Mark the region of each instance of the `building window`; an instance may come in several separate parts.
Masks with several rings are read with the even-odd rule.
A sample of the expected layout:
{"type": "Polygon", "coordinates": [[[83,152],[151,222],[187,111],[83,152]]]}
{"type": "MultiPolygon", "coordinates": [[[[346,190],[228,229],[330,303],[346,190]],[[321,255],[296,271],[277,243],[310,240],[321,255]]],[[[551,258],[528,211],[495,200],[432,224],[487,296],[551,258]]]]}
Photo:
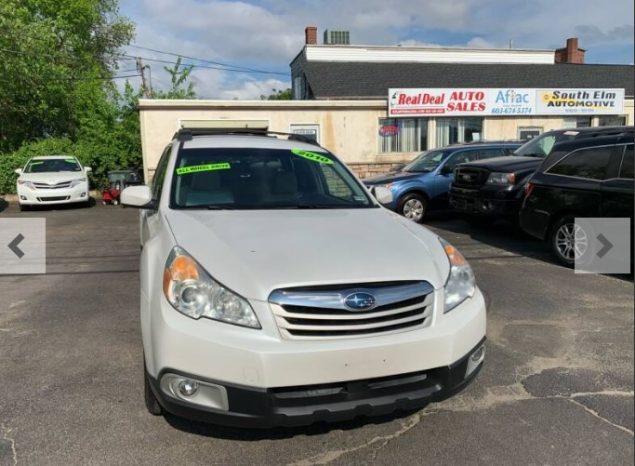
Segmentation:
{"type": "Polygon", "coordinates": [[[441,118],[436,120],[437,131],[436,132],[436,143],[437,147],[441,147],[452,144],[459,143],[477,141],[482,140],[482,132],[483,118],[441,118]]]}
{"type": "Polygon", "coordinates": [[[304,99],[304,80],[302,76],[295,76],[293,82],[293,96],[294,100],[300,100],[304,99]]]}
{"type": "Polygon", "coordinates": [[[525,141],[533,138],[540,135],[543,131],[543,127],[518,127],[518,137],[521,141],[525,141]]]}
{"type": "Polygon", "coordinates": [[[626,116],[600,116],[598,119],[598,126],[622,126],[626,125],[626,116]]]}
{"type": "Polygon", "coordinates": [[[563,128],[577,128],[588,127],[592,126],[592,117],[587,117],[581,116],[583,117],[567,117],[563,119],[563,128]]]}
{"type": "Polygon", "coordinates": [[[406,152],[418,152],[427,150],[428,146],[428,135],[427,131],[428,123],[428,118],[381,118],[379,121],[379,153],[406,152]]]}

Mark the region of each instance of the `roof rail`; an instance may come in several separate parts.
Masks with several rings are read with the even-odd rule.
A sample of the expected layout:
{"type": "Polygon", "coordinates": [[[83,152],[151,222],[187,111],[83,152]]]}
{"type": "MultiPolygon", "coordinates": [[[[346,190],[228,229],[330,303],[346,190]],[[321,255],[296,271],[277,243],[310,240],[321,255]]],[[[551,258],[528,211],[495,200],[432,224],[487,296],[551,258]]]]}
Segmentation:
{"type": "Polygon", "coordinates": [[[303,135],[290,133],[271,131],[259,128],[183,128],[174,133],[174,139],[181,141],[189,141],[195,136],[229,135],[241,135],[264,136],[286,136],[288,140],[294,140],[322,147],[318,142],[313,139],[303,135]]]}

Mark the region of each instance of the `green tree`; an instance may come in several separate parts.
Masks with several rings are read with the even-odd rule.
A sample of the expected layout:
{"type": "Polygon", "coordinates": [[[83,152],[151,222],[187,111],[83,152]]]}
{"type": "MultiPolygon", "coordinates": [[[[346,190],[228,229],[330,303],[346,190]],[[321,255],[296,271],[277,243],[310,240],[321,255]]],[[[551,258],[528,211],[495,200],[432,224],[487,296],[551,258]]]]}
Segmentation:
{"type": "Polygon", "coordinates": [[[113,119],[112,109],[108,110],[106,104],[112,93],[108,83],[116,66],[117,52],[120,47],[129,43],[133,35],[133,24],[118,14],[117,0],[3,0],[0,4],[0,152],[15,150],[25,142],[47,137],[67,137],[75,141],[83,119],[95,108],[100,118],[113,119]]]}
{"type": "Polygon", "coordinates": [[[283,90],[278,90],[274,88],[269,96],[261,95],[261,100],[292,100],[292,89],[288,88],[283,90]]]}
{"type": "Polygon", "coordinates": [[[167,91],[159,91],[154,93],[153,97],[164,99],[188,99],[195,98],[196,94],[194,88],[194,84],[191,82],[187,82],[190,77],[193,66],[189,65],[182,65],[182,60],[179,56],[173,67],[164,67],[165,71],[170,75],[171,88],[167,91]]]}

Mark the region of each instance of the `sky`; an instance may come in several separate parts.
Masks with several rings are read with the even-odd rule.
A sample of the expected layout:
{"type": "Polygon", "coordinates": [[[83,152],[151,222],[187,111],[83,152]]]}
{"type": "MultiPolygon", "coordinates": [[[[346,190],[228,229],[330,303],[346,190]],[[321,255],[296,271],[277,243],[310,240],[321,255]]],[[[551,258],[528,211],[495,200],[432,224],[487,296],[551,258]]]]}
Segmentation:
{"type": "MultiPolygon", "coordinates": [[[[241,1],[189,0],[120,0],[120,12],[136,23],[136,37],[124,52],[129,55],[171,61],[176,60],[174,56],[151,51],[146,48],[207,60],[207,62],[187,60],[210,68],[195,68],[191,75],[199,98],[226,99],[257,99],[276,90],[290,88],[289,64],[304,46],[304,28],[309,25],[317,26],[319,43],[325,29],[350,31],[351,43],[362,45],[393,45],[450,46],[484,48],[496,47],[508,48],[511,40],[514,48],[553,49],[563,47],[568,37],[579,37],[581,48],[586,49],[586,63],[632,64],[634,51],[634,0],[321,0],[245,0],[241,1]],[[210,61],[238,67],[239,71],[224,71],[210,61]]],[[[152,86],[167,89],[168,79],[163,67],[169,65],[145,60],[151,68],[152,86]]],[[[119,64],[122,71],[134,68],[134,61],[126,61],[119,64]]],[[[132,78],[133,84],[139,84],[139,78],[132,78]]]]}

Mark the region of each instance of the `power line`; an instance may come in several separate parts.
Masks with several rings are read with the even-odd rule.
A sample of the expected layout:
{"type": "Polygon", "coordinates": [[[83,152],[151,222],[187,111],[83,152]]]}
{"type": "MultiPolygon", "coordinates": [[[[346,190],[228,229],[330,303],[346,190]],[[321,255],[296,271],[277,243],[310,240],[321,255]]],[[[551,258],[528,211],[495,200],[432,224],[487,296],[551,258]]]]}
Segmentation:
{"type": "Polygon", "coordinates": [[[265,70],[244,67],[236,65],[232,65],[221,62],[211,60],[188,56],[181,54],[173,52],[164,51],[148,47],[133,44],[129,46],[131,47],[149,51],[161,54],[172,56],[181,57],[185,59],[198,61],[215,65],[231,68],[234,70],[242,70],[247,72],[256,73],[269,74],[286,75],[288,73],[265,70]]]}
{"type": "MultiPolygon", "coordinates": [[[[188,63],[181,63],[181,66],[188,67],[203,69],[210,69],[222,71],[239,73],[246,74],[257,73],[240,69],[233,69],[210,65],[203,65],[192,63],[186,62],[188,63]]],[[[135,56],[122,53],[111,53],[112,56],[118,57],[125,60],[136,60],[138,57],[145,61],[166,64],[176,65],[178,63],[175,61],[165,60],[156,58],[152,58],[143,56],[135,56]]],[[[270,72],[262,71],[258,71],[258,73],[265,74],[270,74],[270,72]]],[[[276,74],[287,75],[286,73],[276,72],[276,74]]]]}

